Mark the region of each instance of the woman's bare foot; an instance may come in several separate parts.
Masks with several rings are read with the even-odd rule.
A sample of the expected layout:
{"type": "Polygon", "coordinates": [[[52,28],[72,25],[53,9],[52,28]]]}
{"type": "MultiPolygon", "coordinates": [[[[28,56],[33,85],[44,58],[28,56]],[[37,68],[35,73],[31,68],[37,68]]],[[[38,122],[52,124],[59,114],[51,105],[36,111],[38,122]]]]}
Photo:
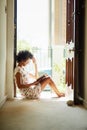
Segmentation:
{"type": "Polygon", "coordinates": [[[58,97],[65,97],[65,94],[64,93],[60,93],[59,92],[58,97]]]}

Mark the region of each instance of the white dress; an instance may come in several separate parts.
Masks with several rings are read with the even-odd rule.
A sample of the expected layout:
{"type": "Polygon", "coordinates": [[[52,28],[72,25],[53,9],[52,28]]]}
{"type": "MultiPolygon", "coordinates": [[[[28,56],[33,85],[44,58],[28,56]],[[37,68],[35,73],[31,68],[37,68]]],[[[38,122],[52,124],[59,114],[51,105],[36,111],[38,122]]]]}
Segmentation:
{"type": "MultiPolygon", "coordinates": [[[[27,98],[32,99],[39,98],[41,90],[41,86],[39,83],[38,85],[32,86],[28,88],[23,88],[19,89],[21,94],[27,98]]],[[[27,84],[31,83],[35,81],[35,79],[34,79],[29,76],[29,72],[24,68],[26,67],[23,67],[17,66],[14,71],[14,78],[15,84],[17,87],[16,76],[15,76],[17,73],[18,71],[21,75],[20,82],[22,84],[27,84]]]]}

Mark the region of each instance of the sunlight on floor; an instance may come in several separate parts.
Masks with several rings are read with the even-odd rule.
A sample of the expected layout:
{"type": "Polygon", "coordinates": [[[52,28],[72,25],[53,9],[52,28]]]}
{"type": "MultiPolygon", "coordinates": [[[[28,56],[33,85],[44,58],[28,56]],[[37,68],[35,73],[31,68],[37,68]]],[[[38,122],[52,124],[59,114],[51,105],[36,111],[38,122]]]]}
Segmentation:
{"type": "MultiPolygon", "coordinates": [[[[60,101],[64,101],[73,100],[73,91],[69,92],[70,93],[65,93],[65,97],[60,97],[62,98],[58,97],[57,96],[54,92],[50,90],[51,91],[42,91],[40,95],[40,99],[50,99],[60,101]]],[[[20,95],[20,93],[17,94],[17,99],[21,99],[24,98],[24,97],[20,95]]]]}
{"type": "Polygon", "coordinates": [[[50,91],[43,91],[40,96],[41,99],[59,99],[57,100],[62,101],[73,100],[73,92],[68,94],[65,94],[65,97],[60,97],[62,98],[56,97],[58,96],[54,93],[50,91]]]}

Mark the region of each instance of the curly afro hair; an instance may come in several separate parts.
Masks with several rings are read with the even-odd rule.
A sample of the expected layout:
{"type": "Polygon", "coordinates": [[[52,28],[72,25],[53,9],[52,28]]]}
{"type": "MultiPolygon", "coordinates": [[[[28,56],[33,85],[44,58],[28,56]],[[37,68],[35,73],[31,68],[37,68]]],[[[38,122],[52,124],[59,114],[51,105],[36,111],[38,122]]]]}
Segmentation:
{"type": "Polygon", "coordinates": [[[33,57],[33,54],[30,52],[26,50],[22,50],[24,51],[19,51],[18,56],[17,54],[17,59],[16,59],[18,63],[25,60],[30,59],[34,58],[33,57]]]}

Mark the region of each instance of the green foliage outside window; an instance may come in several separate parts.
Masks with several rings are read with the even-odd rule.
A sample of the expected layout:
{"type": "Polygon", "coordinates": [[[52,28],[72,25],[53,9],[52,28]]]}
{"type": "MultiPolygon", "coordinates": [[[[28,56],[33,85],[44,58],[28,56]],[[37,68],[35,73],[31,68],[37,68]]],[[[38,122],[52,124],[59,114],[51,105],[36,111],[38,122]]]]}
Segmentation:
{"type": "Polygon", "coordinates": [[[61,91],[65,91],[65,59],[63,59],[62,62],[58,63],[54,63],[53,65],[53,69],[54,73],[56,76],[55,75],[56,79],[56,83],[58,87],[61,91]]]}

